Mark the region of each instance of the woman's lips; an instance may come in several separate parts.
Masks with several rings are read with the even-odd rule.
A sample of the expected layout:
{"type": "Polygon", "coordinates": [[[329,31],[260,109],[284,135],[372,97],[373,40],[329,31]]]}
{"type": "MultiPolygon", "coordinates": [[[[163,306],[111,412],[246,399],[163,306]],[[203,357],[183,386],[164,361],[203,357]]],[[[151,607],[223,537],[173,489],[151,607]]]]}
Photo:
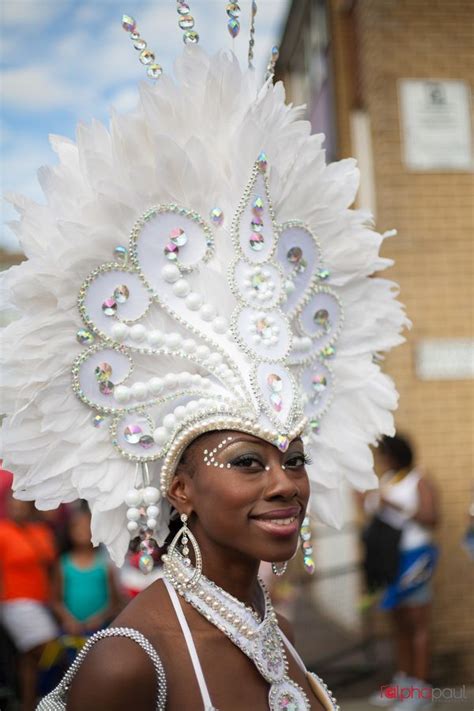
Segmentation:
{"type": "Polygon", "coordinates": [[[252,519],[260,528],[273,535],[285,537],[295,534],[299,529],[300,524],[299,515],[301,510],[298,506],[288,509],[275,510],[251,517],[252,519]]]}

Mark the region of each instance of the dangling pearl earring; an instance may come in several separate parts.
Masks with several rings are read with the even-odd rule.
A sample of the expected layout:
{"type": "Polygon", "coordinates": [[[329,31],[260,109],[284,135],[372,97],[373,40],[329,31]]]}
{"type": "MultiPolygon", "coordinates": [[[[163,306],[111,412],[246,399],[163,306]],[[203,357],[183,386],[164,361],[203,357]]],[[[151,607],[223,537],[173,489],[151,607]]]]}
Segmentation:
{"type": "Polygon", "coordinates": [[[173,539],[168,549],[167,554],[168,558],[173,559],[178,557],[176,549],[180,542],[182,546],[181,550],[182,560],[182,564],[187,568],[191,567],[191,560],[189,556],[190,551],[188,545],[190,542],[193,549],[195,560],[195,569],[190,579],[184,583],[185,587],[190,588],[194,588],[198,583],[202,573],[202,555],[197,541],[187,525],[188,517],[184,512],[180,517],[182,526],[173,539]]]}
{"type": "Polygon", "coordinates": [[[315,565],[313,555],[312,537],[309,516],[305,516],[300,531],[300,536],[303,554],[303,564],[305,569],[308,574],[313,574],[315,570],[315,565]]]}

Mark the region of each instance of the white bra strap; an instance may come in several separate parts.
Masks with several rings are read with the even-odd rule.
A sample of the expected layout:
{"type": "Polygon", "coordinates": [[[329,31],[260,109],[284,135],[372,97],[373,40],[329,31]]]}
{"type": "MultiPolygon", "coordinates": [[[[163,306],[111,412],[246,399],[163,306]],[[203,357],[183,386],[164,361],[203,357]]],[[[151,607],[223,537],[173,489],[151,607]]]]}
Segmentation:
{"type": "Polygon", "coordinates": [[[197,652],[190,629],[180,604],[178,595],[173,587],[165,577],[163,580],[167,589],[183,633],[192,662],[202,698],[205,711],[213,708],[197,652]]]}
{"type": "Polygon", "coordinates": [[[280,628],[279,627],[279,631],[283,641],[286,646],[298,665],[306,675],[307,671],[305,665],[301,657],[295,648],[280,628]]]}

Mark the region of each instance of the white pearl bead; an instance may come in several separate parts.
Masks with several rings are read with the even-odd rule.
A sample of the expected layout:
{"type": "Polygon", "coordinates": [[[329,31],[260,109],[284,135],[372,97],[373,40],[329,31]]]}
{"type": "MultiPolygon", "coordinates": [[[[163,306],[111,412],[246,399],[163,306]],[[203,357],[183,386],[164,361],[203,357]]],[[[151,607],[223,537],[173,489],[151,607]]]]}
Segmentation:
{"type": "Polygon", "coordinates": [[[147,340],[150,345],[153,346],[158,346],[162,344],[164,339],[164,334],[161,332],[157,330],[152,330],[154,331],[149,332],[147,336],[147,340]]]}
{"type": "Polygon", "coordinates": [[[212,305],[208,304],[204,304],[200,309],[200,314],[203,320],[207,321],[211,321],[215,318],[216,314],[215,308],[212,305]]]}
{"type": "Polygon", "coordinates": [[[147,515],[148,518],[152,518],[157,519],[157,518],[159,514],[159,509],[156,505],[152,504],[153,505],[148,506],[146,511],[147,515]]]}
{"type": "Polygon", "coordinates": [[[158,489],[155,487],[150,486],[145,488],[143,492],[143,500],[146,505],[154,504],[159,501],[161,495],[158,489]]]}
{"type": "Polygon", "coordinates": [[[162,392],[163,388],[163,382],[162,378],[154,377],[149,380],[148,386],[150,391],[153,395],[157,395],[162,392]]]}
{"type": "Polygon", "coordinates": [[[222,362],[222,357],[220,353],[216,352],[214,352],[209,355],[207,362],[210,366],[215,366],[222,362]]]}
{"type": "Polygon", "coordinates": [[[221,334],[226,332],[228,328],[228,324],[227,320],[223,317],[216,317],[213,322],[212,326],[214,331],[217,333],[221,333],[221,334]]]}
{"type": "Polygon", "coordinates": [[[142,382],[137,382],[132,385],[131,390],[132,396],[138,400],[143,400],[147,398],[148,392],[148,388],[146,384],[142,382]]]}
{"type": "Polygon", "coordinates": [[[174,413],[173,413],[177,420],[182,419],[186,414],[186,409],[184,406],[180,405],[175,408],[174,413]]]}
{"type": "Polygon", "coordinates": [[[119,403],[127,403],[130,399],[131,394],[129,388],[125,386],[119,385],[114,390],[114,396],[115,400],[119,403]]]}
{"type": "Polygon", "coordinates": [[[163,426],[169,430],[173,430],[176,425],[176,419],[174,415],[170,413],[163,418],[163,426]]]}
{"type": "Polygon", "coordinates": [[[196,350],[196,354],[198,358],[203,359],[209,356],[210,352],[210,350],[207,346],[203,345],[199,345],[196,350]]]}
{"type": "Polygon", "coordinates": [[[187,307],[191,310],[197,310],[201,307],[202,303],[202,298],[197,292],[192,292],[187,295],[185,303],[187,307]]]}
{"type": "Polygon", "coordinates": [[[167,440],[169,436],[169,435],[167,431],[164,427],[160,427],[156,429],[155,430],[153,434],[154,441],[159,445],[164,445],[167,440]]]}
{"type": "Polygon", "coordinates": [[[127,493],[125,497],[125,503],[130,507],[137,507],[141,502],[141,494],[139,490],[135,489],[130,489],[127,493]]]}
{"type": "Polygon", "coordinates": [[[197,402],[198,401],[192,400],[191,401],[187,403],[186,408],[188,412],[192,413],[196,411],[199,407],[199,406],[197,402]]]}
{"type": "Polygon", "coordinates": [[[139,530],[139,524],[135,521],[129,521],[127,525],[127,528],[130,533],[133,533],[139,530]]]}
{"type": "Polygon", "coordinates": [[[185,339],[182,344],[182,346],[183,350],[187,353],[192,353],[196,347],[196,343],[194,339],[185,339]]]}
{"type": "Polygon", "coordinates": [[[144,340],[146,336],[146,331],[145,327],[141,324],[136,324],[131,327],[130,331],[130,335],[131,339],[135,341],[140,342],[144,340]]]}
{"type": "Polygon", "coordinates": [[[174,373],[167,373],[164,377],[164,383],[167,388],[172,388],[176,386],[177,382],[177,375],[174,373]]]}
{"type": "Polygon", "coordinates": [[[170,283],[175,282],[180,279],[181,275],[179,268],[176,265],[171,264],[165,265],[162,269],[161,274],[164,280],[170,283]]]}
{"type": "Polygon", "coordinates": [[[166,335],[165,338],[165,342],[166,344],[169,348],[174,350],[180,347],[182,340],[181,336],[177,333],[176,332],[172,332],[172,333],[166,335]]]}
{"type": "Polygon", "coordinates": [[[128,520],[131,521],[138,521],[140,518],[140,513],[139,509],[135,507],[132,507],[127,510],[127,514],[126,515],[128,520]]]}
{"type": "Polygon", "coordinates": [[[182,298],[188,295],[190,291],[190,286],[187,280],[183,279],[178,279],[173,286],[173,291],[175,295],[182,298]]]}
{"type": "Polygon", "coordinates": [[[113,338],[121,342],[128,334],[129,328],[126,324],[118,322],[113,325],[111,331],[113,338]]]}
{"type": "Polygon", "coordinates": [[[308,337],[303,337],[301,340],[301,348],[306,351],[307,351],[311,350],[312,346],[312,342],[310,338],[308,337]]]}
{"type": "Polygon", "coordinates": [[[188,372],[184,371],[184,372],[177,374],[176,380],[179,385],[182,386],[188,385],[191,381],[192,375],[188,372]]]}
{"type": "Polygon", "coordinates": [[[157,524],[157,520],[154,518],[149,518],[147,521],[147,527],[152,530],[156,528],[157,524]]]}

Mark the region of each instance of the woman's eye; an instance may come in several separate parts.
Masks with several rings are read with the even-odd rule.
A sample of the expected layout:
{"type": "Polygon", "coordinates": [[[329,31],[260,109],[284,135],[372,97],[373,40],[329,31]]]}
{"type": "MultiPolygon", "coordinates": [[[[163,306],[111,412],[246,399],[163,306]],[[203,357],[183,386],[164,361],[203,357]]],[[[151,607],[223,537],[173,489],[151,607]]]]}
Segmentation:
{"type": "Polygon", "coordinates": [[[235,467],[246,468],[261,468],[264,466],[261,462],[257,457],[250,455],[246,455],[237,458],[231,462],[231,466],[235,467]]]}
{"type": "Polygon", "coordinates": [[[285,467],[295,468],[299,468],[310,464],[311,462],[310,458],[304,454],[295,454],[288,459],[285,463],[285,467]]]}

